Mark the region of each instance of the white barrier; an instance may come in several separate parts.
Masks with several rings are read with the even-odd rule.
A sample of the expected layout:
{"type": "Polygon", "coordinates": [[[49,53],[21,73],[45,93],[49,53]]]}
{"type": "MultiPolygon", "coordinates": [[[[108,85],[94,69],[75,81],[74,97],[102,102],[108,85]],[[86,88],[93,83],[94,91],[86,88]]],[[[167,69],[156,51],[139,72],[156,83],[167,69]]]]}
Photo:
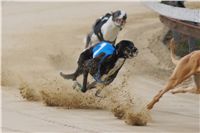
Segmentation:
{"type": "Polygon", "coordinates": [[[185,8],[175,7],[160,3],[156,2],[145,2],[146,5],[155,11],[162,15],[173,18],[181,20],[184,20],[194,22],[200,23],[200,10],[196,9],[189,9],[185,8]]]}

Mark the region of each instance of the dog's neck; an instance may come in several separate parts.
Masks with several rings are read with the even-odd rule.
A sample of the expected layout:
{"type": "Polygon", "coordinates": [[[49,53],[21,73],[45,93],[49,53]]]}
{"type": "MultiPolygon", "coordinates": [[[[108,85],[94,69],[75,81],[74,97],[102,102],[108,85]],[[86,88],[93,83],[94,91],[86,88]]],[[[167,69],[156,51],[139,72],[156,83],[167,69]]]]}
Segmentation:
{"type": "Polygon", "coordinates": [[[121,29],[121,27],[116,26],[112,19],[112,16],[111,16],[106,23],[102,26],[101,31],[103,35],[105,41],[106,40],[111,41],[111,42],[115,41],[116,38],[118,34],[121,29]]]}
{"type": "Polygon", "coordinates": [[[102,81],[106,81],[109,80],[110,77],[120,70],[126,60],[126,58],[119,53],[118,54],[116,49],[116,52],[112,55],[108,57],[107,57],[106,61],[102,64],[101,71],[101,79],[102,81]]]}
{"type": "Polygon", "coordinates": [[[126,59],[126,58],[123,52],[121,51],[123,50],[117,49],[115,53],[116,58],[122,58],[126,59]]]}

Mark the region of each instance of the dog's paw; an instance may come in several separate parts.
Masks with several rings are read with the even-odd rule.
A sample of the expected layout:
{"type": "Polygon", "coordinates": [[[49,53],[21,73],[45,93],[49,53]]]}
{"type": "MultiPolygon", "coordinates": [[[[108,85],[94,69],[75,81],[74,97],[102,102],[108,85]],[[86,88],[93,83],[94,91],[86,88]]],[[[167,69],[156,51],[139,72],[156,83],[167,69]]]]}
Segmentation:
{"type": "Polygon", "coordinates": [[[171,94],[176,94],[176,92],[175,91],[171,91],[171,94]]]}
{"type": "Polygon", "coordinates": [[[148,110],[151,110],[153,107],[153,105],[151,104],[149,104],[146,106],[148,110]]]}
{"type": "Polygon", "coordinates": [[[95,92],[95,96],[99,98],[106,98],[106,96],[103,96],[101,93],[101,91],[103,90],[99,89],[95,92]]]}
{"type": "Polygon", "coordinates": [[[87,87],[88,90],[96,88],[96,84],[91,84],[87,83],[89,84],[87,87]]]}
{"type": "Polygon", "coordinates": [[[74,81],[73,86],[72,84],[72,88],[78,91],[81,91],[82,86],[78,81],[74,81]]]}

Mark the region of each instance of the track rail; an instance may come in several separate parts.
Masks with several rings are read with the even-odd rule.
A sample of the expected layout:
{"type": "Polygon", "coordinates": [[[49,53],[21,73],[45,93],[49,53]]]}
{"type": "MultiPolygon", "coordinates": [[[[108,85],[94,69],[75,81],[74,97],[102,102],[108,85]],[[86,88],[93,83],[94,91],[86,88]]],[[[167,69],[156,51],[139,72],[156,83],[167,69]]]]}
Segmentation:
{"type": "Polygon", "coordinates": [[[146,2],[145,5],[146,5],[153,10],[161,15],[176,19],[180,20],[193,22],[200,23],[200,10],[198,9],[192,9],[176,7],[168,5],[158,2],[146,2]]]}
{"type": "Polygon", "coordinates": [[[160,16],[160,21],[164,24],[171,29],[175,30],[183,34],[197,38],[199,38],[200,40],[200,26],[195,25],[175,19],[171,18],[161,15],[160,16]]]}
{"type": "Polygon", "coordinates": [[[200,38],[200,10],[196,9],[189,9],[185,8],[175,7],[168,5],[163,4],[158,2],[146,2],[146,5],[153,10],[159,14],[160,20],[162,23],[171,29],[179,32],[185,35],[196,38],[200,38]]]}

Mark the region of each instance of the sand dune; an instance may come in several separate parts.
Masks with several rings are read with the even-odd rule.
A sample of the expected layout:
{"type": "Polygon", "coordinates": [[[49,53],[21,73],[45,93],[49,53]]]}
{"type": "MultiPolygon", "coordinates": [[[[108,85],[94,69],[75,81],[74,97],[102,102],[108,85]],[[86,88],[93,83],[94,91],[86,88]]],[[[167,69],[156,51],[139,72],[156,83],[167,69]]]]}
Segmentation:
{"type": "MultiPolygon", "coordinates": [[[[157,14],[145,7],[142,3],[134,2],[92,2],[21,2],[2,2],[2,9],[2,86],[2,126],[3,132],[140,132],[199,132],[199,96],[190,94],[173,95],[169,93],[164,96],[151,112],[145,110],[145,105],[164,84],[174,66],[171,63],[168,50],[161,42],[164,27],[159,20],[157,14]],[[83,39],[96,18],[109,11],[122,9],[128,13],[128,20],[124,30],[121,32],[117,41],[124,39],[132,40],[139,49],[139,54],[136,58],[127,61],[114,82],[103,90],[101,94],[105,98],[98,98],[94,96],[95,90],[88,91],[85,95],[72,89],[72,82],[62,79],[59,75],[60,71],[70,72],[74,71],[77,59],[84,46],[83,39]],[[134,125],[144,125],[138,127],[134,125]]],[[[187,84],[191,85],[189,80],[187,84]]]]}

